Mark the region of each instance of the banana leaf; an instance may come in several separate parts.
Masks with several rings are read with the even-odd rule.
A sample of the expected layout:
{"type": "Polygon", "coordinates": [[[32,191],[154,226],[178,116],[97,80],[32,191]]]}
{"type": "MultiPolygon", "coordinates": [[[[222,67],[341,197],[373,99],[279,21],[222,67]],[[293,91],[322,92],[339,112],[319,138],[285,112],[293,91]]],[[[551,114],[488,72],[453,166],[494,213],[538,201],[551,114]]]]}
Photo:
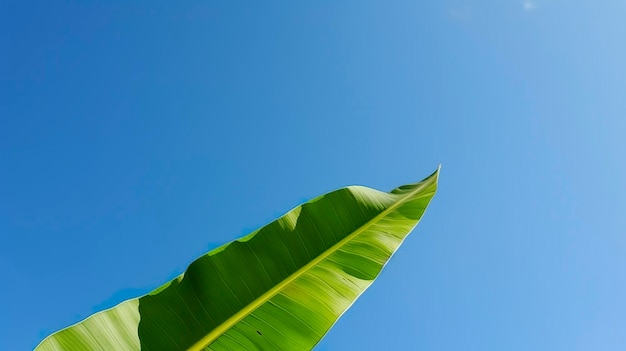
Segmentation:
{"type": "Polygon", "coordinates": [[[36,347],[35,351],[62,350],[282,350],[290,351],[311,350],[339,318],[372,283],[393,254],[419,221],[436,191],[439,170],[420,182],[399,187],[387,193],[360,186],[350,186],[313,199],[293,209],[278,219],[248,235],[211,251],[192,262],[183,274],[144,296],[125,301],[110,309],[95,314],[78,323],[50,335],[36,347]]]}

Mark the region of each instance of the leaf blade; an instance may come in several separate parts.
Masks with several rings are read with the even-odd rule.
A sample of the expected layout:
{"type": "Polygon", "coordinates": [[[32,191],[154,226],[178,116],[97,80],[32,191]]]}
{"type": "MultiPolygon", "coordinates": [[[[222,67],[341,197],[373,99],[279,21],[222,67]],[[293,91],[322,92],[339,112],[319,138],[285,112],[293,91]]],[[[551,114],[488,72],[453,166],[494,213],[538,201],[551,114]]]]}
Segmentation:
{"type": "MultiPolygon", "coordinates": [[[[131,336],[124,349],[143,350],[228,350],[235,348],[245,350],[309,350],[316,345],[337,320],[371,284],[422,216],[437,189],[438,170],[421,182],[397,188],[388,193],[357,186],[340,189],[312,200],[290,211],[285,215],[249,235],[203,255],[190,265],[184,274],[145,296],[136,299],[138,316],[136,335],[131,336]]],[[[128,340],[128,331],[116,331],[115,322],[98,322],[93,327],[101,340],[77,333],[93,320],[105,320],[104,316],[115,312],[119,305],[48,337],[37,347],[37,351],[64,350],[65,344],[87,350],[102,350],[102,345],[113,346],[118,333],[128,340]]]]}

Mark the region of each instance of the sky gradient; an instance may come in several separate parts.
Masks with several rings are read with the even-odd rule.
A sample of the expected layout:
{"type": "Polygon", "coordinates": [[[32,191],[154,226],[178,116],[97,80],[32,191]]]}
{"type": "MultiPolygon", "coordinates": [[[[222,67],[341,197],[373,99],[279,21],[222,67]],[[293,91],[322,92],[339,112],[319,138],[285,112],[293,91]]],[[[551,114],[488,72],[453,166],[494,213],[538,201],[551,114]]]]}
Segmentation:
{"type": "Polygon", "coordinates": [[[626,219],[626,163],[623,156],[626,149],[626,1],[347,1],[285,2],[135,1],[2,1],[0,5],[0,277],[0,350],[29,350],[48,334],[128,298],[148,292],[181,272],[198,255],[262,226],[303,201],[346,185],[358,184],[386,190],[424,178],[441,163],[440,189],[424,218],[373,285],[338,322],[316,350],[626,350],[626,219]]]}

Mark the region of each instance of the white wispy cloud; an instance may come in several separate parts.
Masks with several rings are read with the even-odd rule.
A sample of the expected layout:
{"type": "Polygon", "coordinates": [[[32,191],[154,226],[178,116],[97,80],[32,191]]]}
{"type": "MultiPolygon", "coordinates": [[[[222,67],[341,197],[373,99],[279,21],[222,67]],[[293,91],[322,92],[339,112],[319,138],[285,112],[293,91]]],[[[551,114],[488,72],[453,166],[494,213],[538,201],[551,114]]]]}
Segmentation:
{"type": "Polygon", "coordinates": [[[523,6],[523,7],[526,12],[531,11],[535,9],[536,7],[536,3],[532,1],[527,0],[522,2],[523,6]]]}

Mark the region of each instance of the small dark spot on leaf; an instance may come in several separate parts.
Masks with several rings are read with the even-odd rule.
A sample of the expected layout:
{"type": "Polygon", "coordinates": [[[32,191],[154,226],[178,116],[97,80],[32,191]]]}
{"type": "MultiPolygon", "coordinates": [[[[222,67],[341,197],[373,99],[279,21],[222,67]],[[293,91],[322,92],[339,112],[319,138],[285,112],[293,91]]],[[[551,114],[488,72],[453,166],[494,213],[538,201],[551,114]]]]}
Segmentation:
{"type": "Polygon", "coordinates": [[[255,331],[260,335],[262,335],[262,334],[259,330],[255,331]]]}

